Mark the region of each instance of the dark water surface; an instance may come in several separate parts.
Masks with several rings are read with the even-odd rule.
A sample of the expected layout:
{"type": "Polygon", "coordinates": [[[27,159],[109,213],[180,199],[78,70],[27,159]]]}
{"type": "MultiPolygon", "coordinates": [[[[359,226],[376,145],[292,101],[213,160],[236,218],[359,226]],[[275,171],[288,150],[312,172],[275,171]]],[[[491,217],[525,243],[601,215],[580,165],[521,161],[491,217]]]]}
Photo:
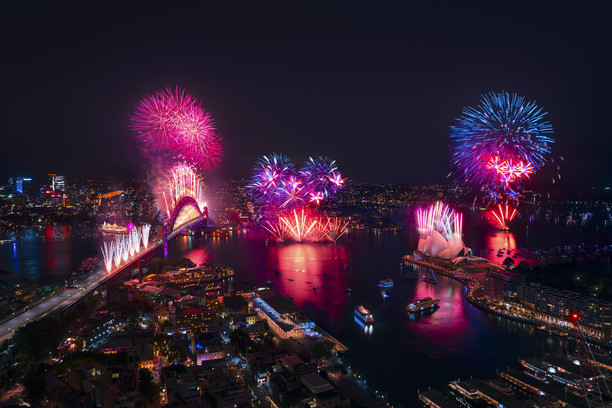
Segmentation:
{"type": "MultiPolygon", "coordinates": [[[[450,380],[472,376],[493,377],[496,369],[516,365],[518,358],[567,348],[566,340],[550,336],[526,326],[482,312],[465,301],[465,288],[455,281],[439,276],[437,286],[418,280],[414,270],[400,268],[400,259],[414,248],[417,238],[414,233],[352,231],[337,244],[275,244],[244,232],[234,232],[227,238],[207,238],[179,237],[170,243],[170,256],[187,256],[197,263],[211,262],[229,265],[237,271],[232,283],[235,290],[249,289],[270,279],[274,288],[282,294],[291,296],[310,318],[349,347],[344,360],[382,392],[387,394],[391,402],[411,406],[415,404],[417,391],[433,387],[444,387],[450,380]],[[440,299],[440,308],[432,314],[409,316],[404,307],[413,299],[427,296],[440,299]],[[376,323],[366,332],[354,319],[354,308],[361,303],[373,313],[376,323]],[[392,278],[396,285],[387,291],[389,298],[383,298],[377,285],[378,280],[392,278]],[[346,288],[352,288],[352,294],[347,294],[346,288]]],[[[98,256],[98,244],[95,238],[74,234],[66,227],[56,226],[43,233],[25,232],[9,237],[17,242],[0,244],[0,268],[43,282],[63,280],[89,256],[98,256]]],[[[503,259],[495,257],[498,248],[540,248],[571,244],[612,243],[611,233],[603,228],[572,228],[560,225],[544,225],[519,228],[510,233],[491,230],[474,218],[465,222],[465,243],[479,253],[490,247],[496,250],[488,256],[497,263],[503,259]]]]}
{"type": "Polygon", "coordinates": [[[388,395],[391,402],[412,406],[416,401],[417,389],[424,390],[428,387],[444,387],[450,380],[475,376],[495,376],[495,369],[517,364],[517,358],[557,350],[566,350],[566,340],[546,335],[532,328],[485,313],[465,301],[465,288],[460,283],[440,276],[436,285],[423,282],[411,268],[401,270],[400,258],[407,253],[407,245],[412,239],[399,233],[354,232],[340,244],[266,244],[264,240],[249,239],[247,234],[237,233],[225,239],[211,238],[202,241],[187,237],[178,238],[170,246],[171,255],[185,254],[197,263],[213,261],[233,266],[237,272],[233,282],[234,290],[247,289],[271,279],[274,289],[285,295],[290,295],[310,318],[350,348],[344,360],[373,384],[375,388],[388,395]],[[440,308],[432,314],[412,316],[404,311],[410,300],[428,296],[440,299],[440,308]],[[366,306],[374,315],[375,323],[367,333],[354,317],[354,309],[359,304],[366,306]],[[387,292],[389,298],[382,298],[377,281],[391,277],[396,285],[387,292]],[[354,290],[350,295],[346,291],[348,286],[354,290]]]}

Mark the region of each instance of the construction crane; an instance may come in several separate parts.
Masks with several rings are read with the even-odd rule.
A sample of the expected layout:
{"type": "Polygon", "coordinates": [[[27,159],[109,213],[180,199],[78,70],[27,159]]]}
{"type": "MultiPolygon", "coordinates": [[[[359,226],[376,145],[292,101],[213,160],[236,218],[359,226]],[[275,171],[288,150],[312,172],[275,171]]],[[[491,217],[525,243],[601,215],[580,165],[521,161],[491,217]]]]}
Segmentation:
{"type": "Polygon", "coordinates": [[[579,323],[579,315],[575,313],[570,317],[574,327],[574,332],[576,344],[576,348],[582,379],[582,386],[584,395],[589,408],[604,408],[604,404],[601,383],[607,393],[607,398],[612,395],[603,375],[586,339],[582,328],[579,323]]]}
{"type": "Polygon", "coordinates": [[[102,201],[102,199],[111,198],[119,195],[123,193],[123,191],[114,191],[112,192],[101,194],[98,196],[98,206],[100,206],[102,201]]]}

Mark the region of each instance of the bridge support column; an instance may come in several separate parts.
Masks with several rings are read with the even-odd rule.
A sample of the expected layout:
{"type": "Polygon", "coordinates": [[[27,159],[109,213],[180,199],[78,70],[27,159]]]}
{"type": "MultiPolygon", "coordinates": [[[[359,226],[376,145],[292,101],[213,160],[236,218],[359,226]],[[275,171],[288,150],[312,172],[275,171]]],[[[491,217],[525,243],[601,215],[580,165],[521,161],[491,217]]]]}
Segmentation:
{"type": "Polygon", "coordinates": [[[164,225],[163,230],[163,242],[164,258],[167,258],[168,256],[168,248],[167,231],[167,227],[168,226],[164,225]]]}

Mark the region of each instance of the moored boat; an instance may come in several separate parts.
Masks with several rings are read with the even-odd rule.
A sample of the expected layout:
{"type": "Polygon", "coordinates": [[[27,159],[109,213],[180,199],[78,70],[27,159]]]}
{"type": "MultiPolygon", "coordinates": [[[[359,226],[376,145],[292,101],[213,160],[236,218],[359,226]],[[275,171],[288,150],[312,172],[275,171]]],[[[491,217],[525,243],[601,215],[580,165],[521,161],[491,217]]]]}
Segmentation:
{"type": "Polygon", "coordinates": [[[392,279],[390,278],[385,280],[380,280],[378,286],[384,288],[393,287],[394,284],[392,279]]]}
{"type": "Polygon", "coordinates": [[[407,311],[410,313],[417,313],[423,311],[429,311],[434,310],[438,307],[439,299],[432,299],[431,297],[427,297],[422,299],[411,302],[407,307],[407,311]]]}

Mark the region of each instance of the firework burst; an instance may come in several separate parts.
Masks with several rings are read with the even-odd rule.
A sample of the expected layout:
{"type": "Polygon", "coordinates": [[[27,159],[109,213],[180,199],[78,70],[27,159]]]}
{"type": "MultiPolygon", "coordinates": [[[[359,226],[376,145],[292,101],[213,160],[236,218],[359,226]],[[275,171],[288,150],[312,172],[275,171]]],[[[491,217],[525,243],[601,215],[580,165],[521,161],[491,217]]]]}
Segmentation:
{"type": "Polygon", "coordinates": [[[142,241],[143,246],[146,251],[147,247],[148,249],[151,226],[150,224],[146,224],[141,227],[142,241]]]}
{"type": "Polygon", "coordinates": [[[505,92],[482,95],[480,106],[464,108],[462,116],[457,119],[456,126],[452,127],[450,138],[451,144],[453,173],[459,181],[485,191],[503,192],[508,189],[518,191],[521,182],[546,164],[551,151],[550,146],[554,141],[551,137],[553,130],[551,124],[543,118],[547,114],[533,102],[526,102],[523,97],[505,92]]]}
{"type": "Polygon", "coordinates": [[[335,217],[325,217],[320,220],[319,223],[324,226],[325,232],[325,237],[333,242],[337,242],[340,237],[346,233],[348,227],[348,223],[341,218],[335,217]]]}
{"type": "Polygon", "coordinates": [[[271,154],[260,158],[257,162],[253,170],[251,178],[247,186],[247,189],[254,202],[263,207],[273,207],[279,205],[280,198],[284,195],[279,191],[290,186],[290,180],[295,180],[296,174],[295,166],[284,154],[271,154]]]}
{"type": "Polygon", "coordinates": [[[153,95],[148,95],[140,101],[131,117],[131,127],[138,132],[137,138],[147,149],[157,152],[167,151],[175,156],[180,157],[206,169],[212,169],[220,163],[222,155],[222,150],[219,137],[215,132],[214,122],[211,115],[203,109],[199,100],[178,87],[173,91],[169,88],[159,91],[153,95]]]}
{"type": "Polygon", "coordinates": [[[115,267],[119,267],[122,262],[126,262],[142,251],[142,250],[147,248],[148,244],[150,228],[150,224],[146,224],[139,228],[135,228],[128,234],[116,237],[114,240],[103,243],[101,250],[103,257],[106,270],[110,272],[114,263],[115,267]]]}
{"type": "MultiPolygon", "coordinates": [[[[553,129],[550,123],[544,119],[546,113],[533,102],[528,102],[518,95],[502,92],[484,94],[478,107],[466,107],[452,128],[450,136],[452,163],[452,172],[459,183],[470,186],[482,194],[484,202],[495,211],[502,204],[509,214],[515,214],[522,191],[522,183],[541,169],[550,159],[553,129]]],[[[500,226],[506,230],[509,222],[513,217],[505,217],[506,211],[500,211],[496,218],[501,218],[500,226]]]]}
{"type": "Polygon", "coordinates": [[[167,216],[170,217],[173,210],[181,199],[186,196],[190,196],[197,202],[201,211],[206,205],[202,182],[194,166],[183,162],[175,165],[170,171],[167,178],[167,186],[162,193],[163,201],[159,207],[165,209],[167,216]]]}
{"type": "Polygon", "coordinates": [[[274,222],[268,221],[264,223],[263,227],[278,241],[283,242],[289,240],[300,242],[335,242],[347,231],[348,223],[337,217],[318,216],[313,212],[303,208],[290,211],[279,216],[274,222]]]}
{"type": "Polygon", "coordinates": [[[462,232],[462,215],[458,213],[442,202],[438,202],[425,209],[417,209],[417,228],[422,239],[432,235],[434,231],[437,231],[449,240],[455,236],[461,236],[462,232]]]}
{"type": "Polygon", "coordinates": [[[310,193],[310,201],[318,205],[323,200],[331,197],[337,193],[343,186],[345,182],[338,170],[335,161],[328,158],[319,156],[315,160],[311,157],[308,159],[300,172],[302,178],[310,193]]]}
{"type": "Polygon", "coordinates": [[[276,193],[280,200],[279,207],[282,209],[288,209],[301,208],[307,200],[307,191],[301,180],[294,176],[290,176],[288,179],[282,182],[276,193]]]}
{"type": "Polygon", "coordinates": [[[114,246],[112,242],[104,242],[103,246],[101,248],[105,267],[108,273],[111,271],[114,258],[114,246]]]}

